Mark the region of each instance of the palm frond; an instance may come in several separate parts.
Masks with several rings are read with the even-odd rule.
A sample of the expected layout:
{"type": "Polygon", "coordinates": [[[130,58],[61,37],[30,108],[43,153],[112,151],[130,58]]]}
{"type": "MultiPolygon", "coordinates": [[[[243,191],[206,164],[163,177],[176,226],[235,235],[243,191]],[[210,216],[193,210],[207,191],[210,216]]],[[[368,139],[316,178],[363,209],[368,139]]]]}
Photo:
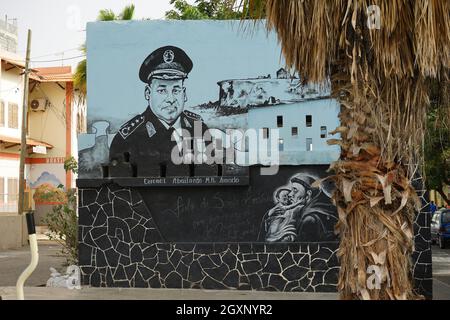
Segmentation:
{"type": "Polygon", "coordinates": [[[73,79],[74,87],[80,90],[80,91],[85,97],[87,90],[86,92],[87,76],[87,60],[85,59],[78,63],[76,70],[73,76],[73,79]]]}
{"type": "Polygon", "coordinates": [[[125,7],[119,15],[119,20],[132,20],[134,16],[135,6],[136,5],[132,4],[130,5],[125,7]]]}
{"type": "Polygon", "coordinates": [[[115,13],[110,9],[101,9],[97,18],[98,21],[112,21],[117,19],[117,17],[115,13]]]}

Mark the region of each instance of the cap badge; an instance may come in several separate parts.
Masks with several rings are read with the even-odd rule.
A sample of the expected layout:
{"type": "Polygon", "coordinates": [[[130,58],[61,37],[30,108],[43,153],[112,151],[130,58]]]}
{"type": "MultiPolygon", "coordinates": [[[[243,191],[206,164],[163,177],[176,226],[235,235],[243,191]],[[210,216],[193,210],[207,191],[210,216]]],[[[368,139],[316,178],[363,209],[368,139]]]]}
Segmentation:
{"type": "Polygon", "coordinates": [[[174,52],[171,50],[166,50],[163,55],[163,59],[165,63],[169,63],[173,62],[174,58],[174,52]]]}

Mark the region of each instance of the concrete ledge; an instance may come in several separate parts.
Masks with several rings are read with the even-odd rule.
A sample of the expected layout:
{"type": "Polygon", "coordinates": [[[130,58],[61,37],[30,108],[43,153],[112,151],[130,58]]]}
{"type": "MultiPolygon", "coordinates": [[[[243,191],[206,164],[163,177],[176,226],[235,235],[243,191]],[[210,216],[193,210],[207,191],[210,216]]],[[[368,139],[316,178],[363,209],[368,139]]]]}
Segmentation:
{"type": "MultiPolygon", "coordinates": [[[[172,289],[151,289],[143,288],[139,289],[131,288],[99,288],[83,287],[81,290],[60,288],[34,287],[25,287],[24,291],[25,299],[30,300],[338,300],[338,293],[306,293],[302,292],[294,293],[271,292],[263,291],[221,290],[172,289]]],[[[0,295],[3,300],[16,300],[16,291],[15,287],[0,287],[0,295]]]]}

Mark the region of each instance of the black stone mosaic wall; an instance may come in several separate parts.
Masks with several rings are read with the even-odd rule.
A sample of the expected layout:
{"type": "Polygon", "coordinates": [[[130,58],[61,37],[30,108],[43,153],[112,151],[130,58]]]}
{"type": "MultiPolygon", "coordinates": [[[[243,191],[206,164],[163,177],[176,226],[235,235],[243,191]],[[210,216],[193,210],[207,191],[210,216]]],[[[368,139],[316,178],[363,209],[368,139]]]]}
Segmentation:
{"type": "Polygon", "coordinates": [[[102,287],[122,287],[185,288],[261,290],[288,291],[336,291],[338,264],[336,256],[338,242],[314,243],[271,243],[178,243],[174,244],[160,243],[161,237],[147,209],[138,192],[115,185],[109,185],[96,189],[83,189],[79,191],[79,253],[83,284],[102,287]],[[116,210],[118,201],[120,210],[116,210]]]}
{"type": "MultiPolygon", "coordinates": [[[[298,243],[165,243],[139,193],[129,188],[124,188],[110,183],[99,188],[85,188],[79,190],[79,264],[82,270],[82,284],[100,287],[133,287],[226,289],[323,292],[336,290],[339,266],[336,254],[339,242],[298,243]]],[[[421,188],[421,179],[415,181],[424,206],[416,218],[414,226],[415,238],[415,250],[412,257],[413,267],[413,275],[417,291],[428,298],[432,297],[432,275],[429,213],[425,193],[421,188]]]]}
{"type": "Polygon", "coordinates": [[[413,183],[418,195],[421,199],[422,205],[421,211],[417,215],[414,224],[414,237],[415,249],[412,255],[413,271],[414,284],[417,292],[423,295],[428,299],[432,299],[432,268],[431,237],[430,230],[431,216],[429,208],[428,196],[424,187],[423,180],[419,176],[413,183]]]}

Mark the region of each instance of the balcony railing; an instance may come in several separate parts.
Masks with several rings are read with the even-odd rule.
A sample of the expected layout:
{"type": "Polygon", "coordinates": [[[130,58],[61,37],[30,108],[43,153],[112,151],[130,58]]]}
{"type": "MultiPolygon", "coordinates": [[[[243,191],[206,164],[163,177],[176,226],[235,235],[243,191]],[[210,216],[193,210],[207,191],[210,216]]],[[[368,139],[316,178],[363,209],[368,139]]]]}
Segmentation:
{"type": "Polygon", "coordinates": [[[12,24],[7,22],[3,19],[0,19],[0,29],[2,29],[7,32],[13,34],[17,36],[18,34],[18,28],[17,24],[12,24]]]}

